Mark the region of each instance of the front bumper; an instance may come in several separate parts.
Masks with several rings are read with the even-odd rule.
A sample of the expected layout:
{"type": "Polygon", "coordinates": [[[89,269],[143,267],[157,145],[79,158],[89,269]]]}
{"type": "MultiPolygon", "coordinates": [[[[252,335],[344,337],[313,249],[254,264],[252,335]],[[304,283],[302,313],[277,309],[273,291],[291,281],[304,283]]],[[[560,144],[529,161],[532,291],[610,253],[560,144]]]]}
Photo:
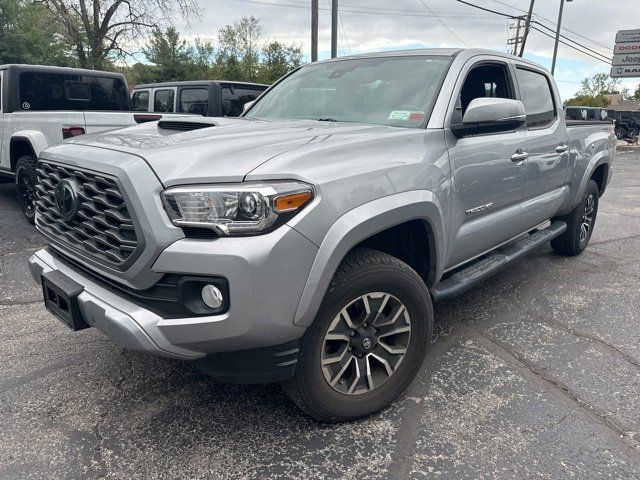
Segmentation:
{"type": "Polygon", "coordinates": [[[188,360],[199,359],[223,352],[233,352],[285,345],[284,351],[291,350],[291,342],[300,338],[306,329],[293,324],[293,319],[304,284],[317,250],[315,246],[293,229],[284,226],[270,234],[258,237],[238,238],[224,238],[208,241],[180,240],[161,253],[153,268],[156,272],[188,275],[211,274],[222,276],[228,280],[230,293],[230,309],[224,314],[183,318],[166,318],[126,298],[117,291],[46,249],[36,252],[29,260],[30,269],[36,281],[41,282],[42,273],[58,270],[84,287],[84,291],[78,296],[78,305],[85,321],[105,334],[116,343],[128,349],[166,357],[188,360]]]}

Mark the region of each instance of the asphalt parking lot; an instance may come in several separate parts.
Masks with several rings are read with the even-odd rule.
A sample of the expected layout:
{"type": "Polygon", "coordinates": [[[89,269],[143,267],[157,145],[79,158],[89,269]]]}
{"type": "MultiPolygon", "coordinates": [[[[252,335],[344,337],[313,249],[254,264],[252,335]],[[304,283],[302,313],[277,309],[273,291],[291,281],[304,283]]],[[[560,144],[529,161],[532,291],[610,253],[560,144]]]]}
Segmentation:
{"type": "Polygon", "coordinates": [[[135,479],[162,478],[266,479],[271,478],[396,478],[640,478],[640,153],[620,153],[617,158],[613,181],[601,203],[596,228],[589,249],[577,258],[562,258],[545,247],[463,297],[436,307],[437,324],[430,353],[417,380],[400,400],[372,418],[341,425],[321,425],[300,414],[276,385],[244,386],[219,384],[185,363],[126,352],[92,329],[73,334],[42,308],[39,289],[29,276],[25,259],[44,244],[39,234],[21,217],[11,184],[0,185],[0,479],[83,478],[135,479]]]}

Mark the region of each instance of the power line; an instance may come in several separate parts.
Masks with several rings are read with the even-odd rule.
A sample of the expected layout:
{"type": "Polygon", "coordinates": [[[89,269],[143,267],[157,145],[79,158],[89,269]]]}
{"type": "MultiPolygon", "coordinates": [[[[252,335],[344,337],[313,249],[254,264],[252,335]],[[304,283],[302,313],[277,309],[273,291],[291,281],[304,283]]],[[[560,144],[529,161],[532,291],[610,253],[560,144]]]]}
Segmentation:
{"type": "MultiPolygon", "coordinates": [[[[582,53],[604,63],[611,64],[611,59],[604,60],[608,57],[600,53],[592,50],[576,41],[565,36],[561,35],[564,38],[575,44],[573,45],[564,41],[560,40],[561,43],[582,53]],[[584,48],[596,53],[599,57],[580,49],[584,48]]],[[[518,17],[507,14],[471,3],[464,0],[457,0],[458,2],[486,11],[505,17],[514,19],[518,17]]],[[[554,39],[555,37],[540,29],[532,25],[533,29],[549,37],[554,39]]],[[[537,22],[534,22],[550,30],[550,28],[537,22]]]]}
{"type": "MultiPolygon", "coordinates": [[[[571,44],[562,40],[559,40],[559,43],[561,43],[588,56],[600,61],[609,65],[611,64],[611,59],[605,60],[601,58],[584,51],[574,45],[571,44]]],[[[532,26],[532,29],[536,30],[537,32],[541,33],[546,36],[553,39],[555,38],[553,35],[549,34],[543,30],[542,30],[535,26],[532,26]]]]}
{"type": "Polygon", "coordinates": [[[469,45],[461,38],[448,26],[436,15],[434,13],[427,4],[425,0],[420,0],[420,1],[427,10],[428,12],[432,14],[443,27],[454,37],[464,45],[469,48],[469,45]]]}
{"type": "MultiPolygon", "coordinates": [[[[408,17],[416,17],[433,18],[437,15],[442,18],[460,19],[471,18],[477,18],[477,15],[460,14],[452,13],[444,13],[434,12],[434,15],[423,13],[414,13],[410,12],[404,13],[400,13],[403,11],[390,10],[389,12],[385,11],[373,11],[365,10],[366,7],[352,7],[344,8],[341,6],[340,10],[344,13],[354,13],[372,15],[397,16],[408,17]]],[[[303,4],[279,3],[257,0],[232,0],[236,2],[272,6],[292,8],[299,8],[309,10],[310,6],[305,2],[298,2],[303,4]]],[[[331,9],[320,5],[319,9],[327,11],[331,9]]],[[[280,0],[283,1],[293,1],[291,0],[280,0]]],[[[488,21],[490,17],[486,16],[488,21]]]]}
{"type": "MultiPolygon", "coordinates": [[[[608,61],[610,64],[612,60],[612,59],[603,54],[588,47],[579,43],[574,40],[569,38],[564,35],[561,34],[560,37],[573,42],[580,46],[580,47],[585,49],[593,53],[602,57],[608,61]]],[[[537,21],[532,22],[550,31],[555,34],[555,32],[549,27],[537,21]]]]}
{"type": "MultiPolygon", "coordinates": [[[[610,46],[597,41],[585,36],[566,27],[562,27],[562,29],[594,44],[602,47],[607,49],[608,51],[612,51],[610,46]]],[[[526,11],[517,7],[515,7],[507,3],[503,2],[499,0],[493,0],[494,2],[524,13],[526,13],[526,11]]],[[[535,17],[542,19],[554,25],[555,25],[555,21],[543,16],[538,14],[534,14],[535,17]]]]}

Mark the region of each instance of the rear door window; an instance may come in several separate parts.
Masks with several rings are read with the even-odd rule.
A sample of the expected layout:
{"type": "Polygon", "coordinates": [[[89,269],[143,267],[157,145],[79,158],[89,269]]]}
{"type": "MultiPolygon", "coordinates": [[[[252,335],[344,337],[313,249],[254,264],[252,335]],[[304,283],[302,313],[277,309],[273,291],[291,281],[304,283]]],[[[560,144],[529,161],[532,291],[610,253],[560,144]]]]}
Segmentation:
{"type": "Polygon", "coordinates": [[[162,113],[165,112],[174,112],[175,95],[175,91],[172,89],[160,89],[155,91],[154,96],[154,107],[153,111],[162,113]]]}
{"type": "Polygon", "coordinates": [[[265,89],[232,86],[222,86],[221,94],[222,96],[222,116],[235,117],[239,116],[243,111],[245,104],[256,99],[265,89]]]}
{"type": "Polygon", "coordinates": [[[194,114],[207,115],[209,108],[209,91],[205,88],[189,88],[187,89],[182,89],[180,96],[180,112],[194,114]]]}
{"type": "Polygon", "coordinates": [[[521,98],[526,110],[526,123],[529,128],[543,128],[552,124],[556,118],[556,112],[555,103],[550,83],[545,74],[524,68],[517,67],[516,72],[521,98]]]}
{"type": "Polygon", "coordinates": [[[87,75],[47,73],[41,72],[21,72],[19,79],[19,85],[20,109],[24,111],[67,110],[102,110],[106,111],[121,110],[129,110],[129,97],[125,82],[120,78],[115,78],[87,75]]]}
{"type": "Polygon", "coordinates": [[[147,112],[149,111],[149,106],[150,90],[137,90],[133,92],[132,99],[132,111],[147,112]]]}

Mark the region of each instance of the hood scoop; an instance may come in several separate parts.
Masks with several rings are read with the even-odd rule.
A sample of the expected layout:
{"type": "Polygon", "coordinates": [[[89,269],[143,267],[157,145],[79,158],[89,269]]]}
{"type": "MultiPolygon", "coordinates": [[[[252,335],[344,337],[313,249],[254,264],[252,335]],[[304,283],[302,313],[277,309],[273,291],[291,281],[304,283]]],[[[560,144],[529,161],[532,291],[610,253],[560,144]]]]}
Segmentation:
{"type": "Polygon", "coordinates": [[[158,128],[168,130],[186,131],[190,131],[217,126],[217,123],[213,122],[200,122],[192,121],[170,120],[160,120],[158,123],[158,128]]]}

